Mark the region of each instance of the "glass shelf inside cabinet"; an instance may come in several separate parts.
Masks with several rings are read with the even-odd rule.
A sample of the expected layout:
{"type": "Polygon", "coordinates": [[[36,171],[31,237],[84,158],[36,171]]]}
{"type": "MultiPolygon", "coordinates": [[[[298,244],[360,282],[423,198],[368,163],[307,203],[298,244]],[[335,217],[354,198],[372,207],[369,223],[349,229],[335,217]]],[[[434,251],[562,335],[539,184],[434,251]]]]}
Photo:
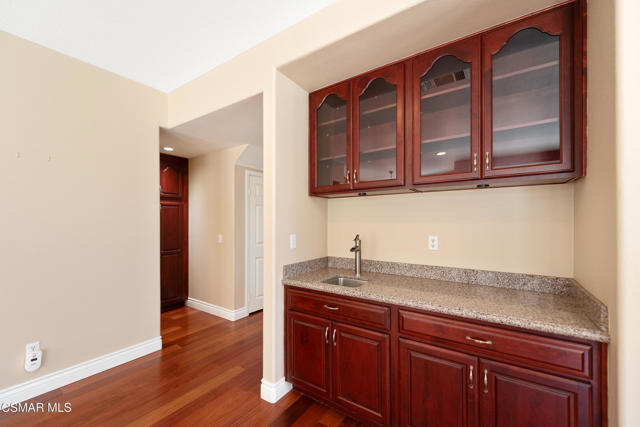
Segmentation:
{"type": "Polygon", "coordinates": [[[464,62],[452,55],[448,55],[438,59],[420,80],[420,104],[421,172],[422,176],[470,172],[471,140],[470,132],[471,128],[471,83],[471,70],[470,63],[464,62]]]}
{"type": "Polygon", "coordinates": [[[330,94],[324,100],[321,105],[317,110],[317,133],[316,137],[317,145],[316,150],[317,166],[317,186],[326,186],[346,184],[347,156],[347,115],[348,113],[347,102],[334,94],[330,94]]]}
{"type": "Polygon", "coordinates": [[[534,28],[527,28],[513,35],[501,50],[493,56],[492,108],[493,128],[493,145],[492,162],[493,168],[504,168],[561,162],[560,152],[559,93],[560,82],[559,55],[559,36],[550,35],[534,28]]]}
{"type": "Polygon", "coordinates": [[[359,181],[374,181],[392,179],[396,179],[396,85],[392,84],[381,78],[377,78],[371,82],[359,98],[359,154],[359,181]]]}

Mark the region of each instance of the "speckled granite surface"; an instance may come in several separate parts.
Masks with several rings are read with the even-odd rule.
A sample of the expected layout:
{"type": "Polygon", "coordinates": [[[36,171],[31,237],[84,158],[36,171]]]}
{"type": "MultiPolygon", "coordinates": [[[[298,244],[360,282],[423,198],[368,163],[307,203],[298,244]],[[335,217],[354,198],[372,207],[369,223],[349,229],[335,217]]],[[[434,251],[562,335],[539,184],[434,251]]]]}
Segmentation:
{"type": "MultiPolygon", "coordinates": [[[[600,316],[603,305],[597,301],[592,301],[590,295],[570,279],[561,292],[536,292],[525,290],[425,278],[394,274],[386,274],[368,271],[362,276],[370,281],[359,288],[343,287],[321,283],[326,279],[338,275],[353,277],[353,269],[327,268],[323,257],[301,267],[289,267],[289,275],[282,282],[287,285],[405,306],[441,313],[545,332],[603,342],[609,342],[609,335],[605,324],[596,324],[593,319],[595,305],[600,316]],[[305,270],[295,276],[290,273],[305,270]]],[[[605,316],[596,320],[606,320],[606,307],[605,316]]]]}
{"type": "MultiPolygon", "coordinates": [[[[362,271],[439,280],[507,288],[546,293],[563,294],[568,295],[571,291],[572,281],[568,278],[516,273],[447,267],[392,262],[369,260],[362,260],[362,271]]],[[[354,268],[354,258],[327,257],[327,264],[328,268],[350,269],[354,268]]]]}

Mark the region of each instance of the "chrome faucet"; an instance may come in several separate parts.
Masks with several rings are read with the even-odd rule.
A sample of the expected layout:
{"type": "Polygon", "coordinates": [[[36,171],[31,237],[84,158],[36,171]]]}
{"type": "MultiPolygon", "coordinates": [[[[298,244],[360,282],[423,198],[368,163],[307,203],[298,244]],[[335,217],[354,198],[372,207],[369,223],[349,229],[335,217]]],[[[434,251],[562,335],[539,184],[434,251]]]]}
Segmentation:
{"type": "Polygon", "coordinates": [[[354,240],[355,244],[350,250],[350,251],[355,253],[355,273],[357,278],[359,278],[361,274],[361,241],[359,237],[359,234],[357,234],[354,240]]]}

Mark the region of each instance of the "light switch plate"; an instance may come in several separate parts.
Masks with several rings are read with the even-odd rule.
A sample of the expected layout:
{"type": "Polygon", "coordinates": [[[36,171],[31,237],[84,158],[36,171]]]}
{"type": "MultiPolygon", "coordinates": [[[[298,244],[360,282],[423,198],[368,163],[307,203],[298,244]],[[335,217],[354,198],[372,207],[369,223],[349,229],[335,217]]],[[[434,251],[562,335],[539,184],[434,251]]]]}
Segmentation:
{"type": "Polygon", "coordinates": [[[223,241],[223,237],[222,234],[218,234],[217,238],[217,242],[220,243],[224,242],[223,241]]]}
{"type": "Polygon", "coordinates": [[[297,239],[296,234],[290,234],[289,239],[290,237],[290,247],[291,249],[295,249],[297,245],[297,239]]]}

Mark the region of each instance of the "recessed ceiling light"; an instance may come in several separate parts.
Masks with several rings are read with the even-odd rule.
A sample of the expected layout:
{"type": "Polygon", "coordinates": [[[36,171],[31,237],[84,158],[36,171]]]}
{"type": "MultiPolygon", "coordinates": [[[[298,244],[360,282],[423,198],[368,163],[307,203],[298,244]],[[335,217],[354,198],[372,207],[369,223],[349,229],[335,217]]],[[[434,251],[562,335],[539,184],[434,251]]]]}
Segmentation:
{"type": "Polygon", "coordinates": [[[174,151],[174,148],[172,147],[166,146],[162,148],[164,149],[163,150],[170,152],[174,151]]]}
{"type": "Polygon", "coordinates": [[[441,152],[437,152],[436,155],[438,156],[442,156],[447,154],[446,152],[442,151],[441,152]]]}

